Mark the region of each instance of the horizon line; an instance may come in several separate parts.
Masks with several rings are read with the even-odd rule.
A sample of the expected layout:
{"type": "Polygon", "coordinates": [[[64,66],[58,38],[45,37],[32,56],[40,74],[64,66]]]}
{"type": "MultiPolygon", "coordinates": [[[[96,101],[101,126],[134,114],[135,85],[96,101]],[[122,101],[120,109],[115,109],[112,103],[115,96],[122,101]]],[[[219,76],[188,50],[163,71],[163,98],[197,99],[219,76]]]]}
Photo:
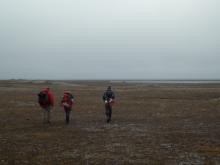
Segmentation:
{"type": "Polygon", "coordinates": [[[220,81],[220,79],[31,79],[20,78],[16,79],[0,79],[0,81],[220,81]]]}

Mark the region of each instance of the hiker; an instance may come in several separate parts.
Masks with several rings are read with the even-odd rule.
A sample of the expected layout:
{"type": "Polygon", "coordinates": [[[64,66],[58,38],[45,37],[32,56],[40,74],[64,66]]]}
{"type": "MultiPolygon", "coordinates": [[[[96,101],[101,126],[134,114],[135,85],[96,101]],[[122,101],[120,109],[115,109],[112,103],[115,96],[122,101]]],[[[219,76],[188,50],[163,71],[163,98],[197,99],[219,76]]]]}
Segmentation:
{"type": "Polygon", "coordinates": [[[54,105],[54,97],[52,93],[49,88],[47,88],[43,90],[38,94],[38,102],[41,107],[42,107],[43,111],[43,123],[45,124],[49,124],[51,123],[50,118],[50,113],[54,105]]]}
{"type": "Polygon", "coordinates": [[[113,91],[111,90],[111,86],[108,86],[107,90],[104,92],[103,96],[103,100],[105,104],[105,112],[107,120],[107,124],[108,123],[111,121],[112,111],[112,107],[114,103],[115,95],[113,91]]]}
{"type": "Polygon", "coordinates": [[[69,92],[65,91],[67,92],[64,92],[61,102],[61,105],[64,109],[66,117],[66,124],[69,124],[70,116],[71,111],[73,106],[74,100],[74,99],[73,95],[69,92]]]}

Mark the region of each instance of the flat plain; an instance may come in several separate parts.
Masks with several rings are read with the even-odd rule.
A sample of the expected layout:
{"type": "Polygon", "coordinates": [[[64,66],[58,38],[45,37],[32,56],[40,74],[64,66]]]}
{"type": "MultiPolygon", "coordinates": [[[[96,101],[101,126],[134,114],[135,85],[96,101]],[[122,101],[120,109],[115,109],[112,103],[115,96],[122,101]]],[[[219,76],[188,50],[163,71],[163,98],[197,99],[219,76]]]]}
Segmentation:
{"type": "Polygon", "coordinates": [[[134,165],[143,165],[147,164],[152,165],[220,165],[220,84],[144,84],[120,82],[96,81],[39,81],[10,80],[6,81],[0,81],[0,165],[19,165],[23,164],[40,165],[50,164],[55,165],[134,165]],[[49,87],[54,94],[55,98],[55,104],[52,114],[52,123],[49,125],[44,125],[42,119],[42,111],[37,102],[37,93],[45,87],[49,87]],[[108,85],[111,85],[116,95],[116,102],[113,108],[113,117],[111,124],[106,124],[102,99],[102,94],[108,85]],[[70,91],[74,94],[76,103],[72,111],[70,124],[66,125],[64,119],[64,113],[59,104],[62,94],[66,90],[70,91]]]}

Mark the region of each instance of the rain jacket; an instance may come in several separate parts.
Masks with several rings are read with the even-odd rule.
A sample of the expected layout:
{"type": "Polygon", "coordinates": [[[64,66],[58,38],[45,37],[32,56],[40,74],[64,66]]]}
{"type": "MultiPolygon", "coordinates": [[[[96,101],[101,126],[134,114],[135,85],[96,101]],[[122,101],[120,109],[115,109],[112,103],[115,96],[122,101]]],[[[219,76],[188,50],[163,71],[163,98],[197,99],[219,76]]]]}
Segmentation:
{"type": "Polygon", "coordinates": [[[61,102],[61,106],[66,107],[71,109],[72,108],[74,103],[74,99],[73,95],[69,92],[64,92],[61,102]]]}

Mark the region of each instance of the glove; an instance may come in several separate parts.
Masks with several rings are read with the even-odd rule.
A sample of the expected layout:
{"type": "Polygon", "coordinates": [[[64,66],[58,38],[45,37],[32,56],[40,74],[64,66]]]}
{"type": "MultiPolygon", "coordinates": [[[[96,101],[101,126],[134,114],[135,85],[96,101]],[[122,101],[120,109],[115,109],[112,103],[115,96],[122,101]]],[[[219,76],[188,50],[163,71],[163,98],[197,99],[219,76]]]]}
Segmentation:
{"type": "Polygon", "coordinates": [[[67,103],[63,103],[63,106],[68,107],[69,107],[69,104],[67,103]]]}

